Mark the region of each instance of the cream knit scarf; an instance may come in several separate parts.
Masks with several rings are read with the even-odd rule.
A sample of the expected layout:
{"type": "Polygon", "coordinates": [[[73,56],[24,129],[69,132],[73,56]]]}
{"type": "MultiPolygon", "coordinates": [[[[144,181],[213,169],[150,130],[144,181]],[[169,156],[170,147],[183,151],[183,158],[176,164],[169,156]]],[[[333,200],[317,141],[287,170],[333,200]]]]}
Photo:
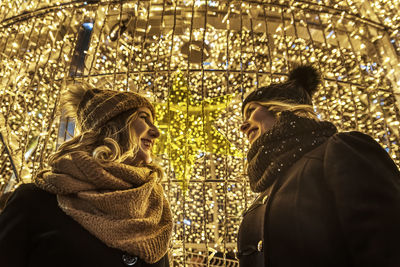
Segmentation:
{"type": "Polygon", "coordinates": [[[105,167],[101,165],[86,152],[72,152],[60,158],[53,164],[52,169],[40,172],[34,181],[37,186],[51,193],[56,194],[60,208],[96,237],[110,247],[116,248],[139,257],[147,263],[154,263],[160,260],[167,252],[173,224],[170,208],[159,180],[159,171],[155,166],[139,167],[121,163],[111,163],[105,167]]]}

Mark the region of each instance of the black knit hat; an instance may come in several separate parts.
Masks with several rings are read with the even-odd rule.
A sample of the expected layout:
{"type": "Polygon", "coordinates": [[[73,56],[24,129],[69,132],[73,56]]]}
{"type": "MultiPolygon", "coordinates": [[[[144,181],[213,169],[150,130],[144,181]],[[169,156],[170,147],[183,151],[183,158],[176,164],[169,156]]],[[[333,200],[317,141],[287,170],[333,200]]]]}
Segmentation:
{"type": "Polygon", "coordinates": [[[149,108],[154,119],[155,115],[155,111],[153,105],[144,97],[138,94],[130,92],[124,92],[108,90],[92,89],[88,89],[85,93],[77,108],[77,119],[82,131],[85,131],[101,127],[102,126],[111,119],[127,111],[131,110],[133,111],[141,107],[145,107],[149,108]]]}
{"type": "Polygon", "coordinates": [[[316,69],[311,66],[300,66],[290,71],[288,81],[282,83],[272,84],[268,86],[262,87],[259,88],[248,95],[243,102],[242,109],[242,114],[244,111],[244,109],[247,104],[254,101],[282,101],[294,103],[299,104],[303,104],[312,105],[312,95],[315,93],[320,82],[320,76],[316,70],[316,69]]]}

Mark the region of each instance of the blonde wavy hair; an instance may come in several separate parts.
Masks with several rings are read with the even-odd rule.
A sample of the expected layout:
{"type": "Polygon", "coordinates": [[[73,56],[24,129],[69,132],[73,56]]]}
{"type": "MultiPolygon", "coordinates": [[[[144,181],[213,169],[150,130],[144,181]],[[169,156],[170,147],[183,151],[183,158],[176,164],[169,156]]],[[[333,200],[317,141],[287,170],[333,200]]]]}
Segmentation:
{"type": "MultiPolygon", "coordinates": [[[[57,151],[50,156],[49,163],[51,165],[58,159],[68,153],[75,151],[85,151],[92,154],[93,158],[97,160],[101,164],[105,164],[111,162],[122,162],[130,157],[134,158],[139,149],[134,132],[130,130],[134,121],[138,118],[138,112],[133,110],[128,110],[112,119],[98,129],[85,131],[60,145],[57,151]]],[[[85,83],[69,86],[67,91],[61,102],[61,106],[65,111],[67,116],[75,118],[77,128],[80,130],[81,126],[76,119],[79,104],[87,90],[95,88],[92,85],[85,83]]]]}
{"type": "MultiPolygon", "coordinates": [[[[248,104],[253,103],[255,103],[265,107],[277,118],[279,118],[282,112],[285,111],[289,111],[293,112],[296,116],[312,119],[319,121],[319,119],[316,113],[311,105],[292,103],[294,102],[284,101],[253,101],[248,104]]],[[[244,110],[244,114],[245,114],[247,110],[249,105],[246,105],[245,109],[244,110]]]]}

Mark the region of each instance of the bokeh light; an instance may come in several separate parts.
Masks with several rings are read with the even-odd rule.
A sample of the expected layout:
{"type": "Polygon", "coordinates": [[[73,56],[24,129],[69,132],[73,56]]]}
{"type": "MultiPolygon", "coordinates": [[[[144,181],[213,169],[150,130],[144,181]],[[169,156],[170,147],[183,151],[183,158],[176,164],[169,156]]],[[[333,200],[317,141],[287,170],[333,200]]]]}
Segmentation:
{"type": "MultiPolygon", "coordinates": [[[[163,132],[155,150],[166,172],[164,185],[173,210],[175,223],[171,251],[171,260],[175,266],[190,266],[194,262],[220,257],[226,266],[237,266],[237,262],[230,257],[236,248],[236,237],[242,212],[255,197],[249,189],[245,174],[245,157],[248,146],[238,128],[241,121],[241,102],[246,93],[260,86],[284,80],[295,64],[313,63],[323,75],[323,85],[315,97],[315,109],[321,118],[332,121],[340,130],[356,130],[370,134],[383,146],[399,166],[399,120],[398,103],[400,88],[400,35],[398,26],[400,22],[399,0],[351,1],[312,0],[308,1],[239,1],[165,0],[129,1],[3,0],[0,4],[0,93],[1,103],[0,126],[2,141],[0,145],[0,194],[12,190],[21,183],[26,182],[41,168],[46,167],[46,160],[59,144],[74,134],[74,122],[57,109],[65,82],[87,81],[101,88],[139,92],[156,103],[159,129],[163,132]]],[[[210,261],[202,266],[212,265],[217,261],[210,261]]]]}

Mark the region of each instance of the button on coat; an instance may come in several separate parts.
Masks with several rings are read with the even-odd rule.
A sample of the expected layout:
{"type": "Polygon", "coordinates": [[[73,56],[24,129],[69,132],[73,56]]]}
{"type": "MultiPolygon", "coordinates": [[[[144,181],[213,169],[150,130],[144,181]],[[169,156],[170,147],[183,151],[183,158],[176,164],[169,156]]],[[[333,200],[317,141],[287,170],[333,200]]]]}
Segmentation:
{"type": "Polygon", "coordinates": [[[58,205],[56,196],[40,189],[32,184],[24,184],[17,189],[10,198],[5,208],[0,215],[0,266],[9,267],[108,267],[126,267],[127,263],[143,267],[169,267],[168,257],[164,256],[158,263],[148,264],[137,257],[126,257],[125,252],[107,246],[61,210],[58,205]]]}
{"type": "Polygon", "coordinates": [[[273,185],[265,207],[260,203],[245,212],[239,231],[238,244],[240,267],[289,267],[293,266],[300,267],[400,267],[400,172],[386,151],[373,138],[358,132],[336,133],[323,144],[303,156],[278,178],[273,185]],[[257,240],[262,240],[262,251],[257,250],[257,240]],[[247,252],[246,248],[253,251],[241,256],[239,252],[247,252]],[[262,221],[262,226],[258,226],[262,221]]]}

